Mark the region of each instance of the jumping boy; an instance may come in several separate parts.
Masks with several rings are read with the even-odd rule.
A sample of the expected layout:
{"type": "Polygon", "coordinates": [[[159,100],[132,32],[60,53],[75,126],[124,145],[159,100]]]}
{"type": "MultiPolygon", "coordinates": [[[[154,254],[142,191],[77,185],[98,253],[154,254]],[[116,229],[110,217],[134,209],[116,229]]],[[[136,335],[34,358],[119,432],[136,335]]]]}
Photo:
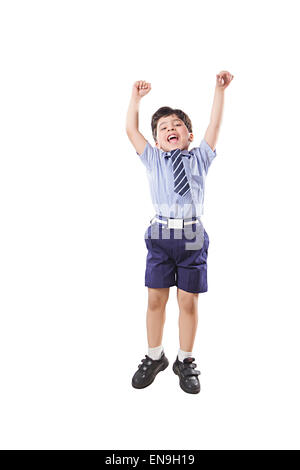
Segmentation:
{"type": "Polygon", "coordinates": [[[191,119],[181,110],[164,107],[160,108],[153,114],[151,124],[155,147],[150,144],[139,131],[138,115],[140,99],[151,91],[151,84],[144,81],[138,81],[134,83],[126,121],[126,132],[142,162],[146,166],[152,201],[156,213],[145,233],[145,242],[148,250],[145,277],[145,284],[148,288],[147,329],[148,353],[142,361],[132,379],[132,387],[139,389],[149,386],[154,380],[157,374],[165,369],[169,363],[164,353],[162,342],[166,305],[168,300],[170,287],[176,285],[179,310],[179,339],[180,347],[173,368],[174,373],[179,376],[179,383],[182,390],[194,394],[200,392],[199,372],[192,353],[196,333],[198,318],[198,294],[207,291],[207,258],[209,239],[200,218],[203,213],[204,187],[205,177],[209,167],[216,154],[216,144],[222,117],[224,101],[224,91],[234,77],[227,71],[221,71],[216,77],[215,93],[209,125],[199,147],[187,150],[193,139],[191,119]],[[191,243],[194,236],[196,243],[191,243]]]}

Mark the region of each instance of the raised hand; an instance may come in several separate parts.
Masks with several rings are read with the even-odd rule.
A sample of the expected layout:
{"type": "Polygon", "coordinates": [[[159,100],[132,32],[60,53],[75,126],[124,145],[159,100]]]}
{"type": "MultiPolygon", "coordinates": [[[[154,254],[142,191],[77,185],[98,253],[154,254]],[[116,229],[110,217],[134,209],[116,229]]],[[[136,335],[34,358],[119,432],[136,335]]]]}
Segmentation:
{"type": "Polygon", "coordinates": [[[227,71],[221,71],[220,73],[216,75],[216,87],[222,89],[226,89],[232,80],[234,76],[232,75],[227,71]]]}
{"type": "Polygon", "coordinates": [[[136,97],[142,97],[149,93],[151,89],[151,84],[145,81],[143,81],[139,80],[141,81],[136,81],[133,86],[132,93],[133,96],[136,97]]]}

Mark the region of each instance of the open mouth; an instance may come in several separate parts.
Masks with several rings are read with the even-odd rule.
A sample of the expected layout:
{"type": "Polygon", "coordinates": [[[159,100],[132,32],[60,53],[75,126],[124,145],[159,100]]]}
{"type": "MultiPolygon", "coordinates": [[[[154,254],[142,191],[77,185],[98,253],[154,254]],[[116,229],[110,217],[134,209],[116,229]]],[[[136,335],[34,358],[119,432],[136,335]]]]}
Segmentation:
{"type": "Polygon", "coordinates": [[[172,135],[169,136],[167,140],[169,141],[167,142],[176,142],[178,141],[178,137],[177,136],[172,134],[172,135]]]}

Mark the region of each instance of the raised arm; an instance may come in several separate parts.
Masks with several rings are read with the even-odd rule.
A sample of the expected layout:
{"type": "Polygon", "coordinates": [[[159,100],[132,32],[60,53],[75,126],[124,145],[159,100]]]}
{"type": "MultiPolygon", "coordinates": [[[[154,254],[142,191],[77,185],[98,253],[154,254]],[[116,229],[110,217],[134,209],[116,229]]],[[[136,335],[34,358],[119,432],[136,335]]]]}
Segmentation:
{"type": "Polygon", "coordinates": [[[222,119],[223,110],[224,106],[224,94],[225,90],[230,83],[233,78],[233,75],[226,71],[221,71],[217,76],[217,81],[215,91],[213,104],[211,113],[210,122],[205,134],[204,138],[213,151],[215,150],[218,136],[222,119]]]}
{"type": "Polygon", "coordinates": [[[151,84],[144,81],[136,81],[132,88],[132,93],[128,109],[126,120],[126,132],[128,137],[135,149],[138,154],[141,155],[146,147],[147,141],[144,137],[139,131],[139,107],[140,101],[151,89],[151,84]]]}

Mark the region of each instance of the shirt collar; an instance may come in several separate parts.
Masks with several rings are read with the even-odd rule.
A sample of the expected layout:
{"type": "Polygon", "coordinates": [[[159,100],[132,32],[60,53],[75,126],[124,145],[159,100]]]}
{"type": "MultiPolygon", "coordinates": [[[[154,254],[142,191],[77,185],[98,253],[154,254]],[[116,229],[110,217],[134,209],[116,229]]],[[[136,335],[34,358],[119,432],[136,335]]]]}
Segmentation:
{"type": "MultiPolygon", "coordinates": [[[[190,159],[191,154],[192,153],[187,150],[181,150],[181,154],[189,157],[190,159]]],[[[162,156],[165,157],[169,157],[171,156],[171,152],[166,152],[161,150],[162,156]]]]}

